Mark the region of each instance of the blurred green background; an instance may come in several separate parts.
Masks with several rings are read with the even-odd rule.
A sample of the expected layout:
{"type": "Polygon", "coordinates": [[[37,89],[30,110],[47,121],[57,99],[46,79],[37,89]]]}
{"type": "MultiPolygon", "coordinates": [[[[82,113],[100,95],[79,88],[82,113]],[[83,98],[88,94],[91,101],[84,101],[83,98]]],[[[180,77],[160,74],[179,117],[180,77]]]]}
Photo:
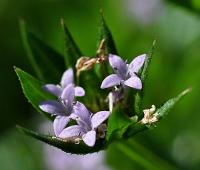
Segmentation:
{"type": "Polygon", "coordinates": [[[0,160],[1,170],[23,170],[48,169],[44,162],[44,146],[39,142],[22,135],[16,131],[15,127],[16,123],[37,129],[44,120],[40,115],[35,113],[30,106],[23,95],[17,78],[13,70],[13,66],[15,65],[33,74],[33,72],[25,53],[20,36],[19,25],[19,19],[23,18],[31,30],[38,34],[40,38],[61,53],[63,53],[64,49],[61,33],[60,18],[64,18],[76,41],[85,55],[91,56],[95,53],[98,30],[99,9],[102,8],[104,12],[105,18],[111,30],[119,52],[122,57],[130,59],[140,54],[147,52],[155,38],[157,39],[157,45],[153,59],[147,85],[146,83],[145,106],[148,109],[153,103],[157,106],[161,105],[164,101],[188,87],[193,87],[193,92],[183,99],[170,113],[168,117],[155,129],[139,134],[126,143],[128,150],[133,150],[131,156],[124,153],[117,144],[110,147],[106,156],[106,161],[109,165],[109,168],[119,170],[146,169],[145,164],[153,164],[160,169],[165,169],[169,164],[177,169],[200,170],[200,113],[199,109],[200,95],[200,1],[196,0],[175,1],[171,0],[167,1],[157,0],[125,0],[121,1],[111,0],[101,0],[97,1],[91,0],[20,0],[16,1],[12,0],[0,0],[0,76],[1,96],[0,101],[1,105],[0,128],[1,133],[0,140],[0,160]]]}

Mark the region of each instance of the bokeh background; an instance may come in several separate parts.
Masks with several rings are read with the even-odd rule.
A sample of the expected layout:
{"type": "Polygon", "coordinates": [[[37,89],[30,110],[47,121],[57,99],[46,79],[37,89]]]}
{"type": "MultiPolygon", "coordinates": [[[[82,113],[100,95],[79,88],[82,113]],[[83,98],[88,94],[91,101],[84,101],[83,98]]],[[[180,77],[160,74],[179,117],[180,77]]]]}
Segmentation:
{"type": "Polygon", "coordinates": [[[200,100],[200,0],[171,0],[167,1],[161,0],[124,0],[120,1],[112,0],[34,0],[0,0],[0,89],[1,93],[0,102],[1,111],[0,122],[0,170],[43,170],[86,169],[86,170],[98,168],[103,169],[129,170],[136,169],[152,169],[151,165],[155,165],[159,169],[176,169],[200,170],[200,112],[199,108],[200,100]],[[23,95],[16,76],[13,70],[13,66],[15,65],[33,74],[33,72],[22,45],[19,28],[19,19],[23,18],[31,30],[38,34],[40,38],[61,53],[65,52],[61,35],[60,18],[64,18],[77,43],[85,54],[89,56],[94,55],[96,48],[96,41],[98,33],[99,15],[99,9],[103,9],[106,21],[112,32],[120,55],[126,58],[131,58],[148,51],[154,39],[158,39],[146,87],[145,102],[146,109],[153,104],[157,106],[161,105],[164,101],[188,87],[193,87],[193,92],[186,97],[173,109],[165,120],[155,129],[139,134],[132,139],[125,143],[127,150],[123,151],[119,145],[114,145],[110,147],[106,153],[101,153],[88,159],[64,154],[39,142],[22,135],[16,130],[15,125],[18,124],[48,132],[49,125],[39,114],[35,113],[23,95]],[[76,164],[82,165],[78,167],[72,166],[76,164]]]}

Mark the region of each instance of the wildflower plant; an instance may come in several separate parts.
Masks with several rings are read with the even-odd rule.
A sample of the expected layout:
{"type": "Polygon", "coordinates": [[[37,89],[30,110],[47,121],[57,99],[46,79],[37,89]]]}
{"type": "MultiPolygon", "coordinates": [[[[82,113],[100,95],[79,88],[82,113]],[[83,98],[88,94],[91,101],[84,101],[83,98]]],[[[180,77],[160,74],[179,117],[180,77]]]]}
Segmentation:
{"type": "Polygon", "coordinates": [[[36,110],[51,121],[54,131],[54,135],[46,135],[35,132],[19,126],[17,126],[21,132],[62,150],[68,153],[85,154],[99,151],[107,148],[113,142],[123,139],[127,139],[142,131],[154,128],[169,111],[184,95],[190,91],[189,89],[185,90],[176,97],[170,99],[161,106],[156,107],[153,102],[151,108],[147,108],[143,106],[143,102],[145,85],[152,56],[155,45],[155,40],[148,54],[140,55],[134,58],[129,62],[123,59],[118,55],[111,33],[108,28],[102,15],[101,16],[98,46],[95,56],[89,57],[83,55],[76,44],[63,20],[61,22],[65,44],[65,53],[63,56],[58,53],[39,39],[27,29],[24,22],[20,20],[20,25],[23,43],[28,57],[37,77],[35,77],[24,71],[15,67],[15,70],[21,84],[24,95],[36,110]]]}

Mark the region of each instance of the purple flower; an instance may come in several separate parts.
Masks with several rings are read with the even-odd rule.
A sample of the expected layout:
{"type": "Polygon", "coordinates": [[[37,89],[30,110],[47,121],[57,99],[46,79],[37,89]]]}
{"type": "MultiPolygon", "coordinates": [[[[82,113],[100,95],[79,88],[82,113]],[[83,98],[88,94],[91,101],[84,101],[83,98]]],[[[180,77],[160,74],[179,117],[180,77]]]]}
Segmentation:
{"type": "MultiPolygon", "coordinates": [[[[63,73],[61,80],[60,85],[48,84],[44,85],[43,88],[46,91],[58,97],[59,98],[61,97],[62,93],[65,88],[66,87],[71,84],[74,84],[74,74],[72,69],[71,68],[67,70],[63,73]]],[[[76,86],[75,89],[75,96],[84,96],[85,94],[85,92],[83,88],[79,86],[76,86]]]]}
{"type": "Polygon", "coordinates": [[[64,89],[61,95],[62,100],[60,101],[48,100],[40,103],[39,106],[42,111],[43,109],[43,111],[53,115],[56,115],[56,117],[54,120],[53,125],[54,131],[56,136],[58,136],[68,123],[73,116],[74,108],[75,89],[73,84],[70,84],[64,89]]]}
{"type": "Polygon", "coordinates": [[[82,103],[78,102],[77,102],[75,107],[74,109],[74,113],[77,117],[77,125],[74,125],[66,128],[60,133],[59,137],[62,138],[66,138],[78,136],[81,136],[85,144],[91,147],[95,145],[96,139],[97,138],[96,131],[99,126],[109,117],[110,113],[109,111],[100,111],[94,114],[91,113],[82,103]]]}
{"type": "Polygon", "coordinates": [[[108,76],[104,79],[101,85],[101,87],[102,89],[111,87],[119,85],[126,87],[126,86],[137,89],[142,89],[142,83],[140,79],[137,75],[137,74],[143,65],[146,57],[146,54],[141,55],[132,60],[133,61],[129,64],[128,64],[120,58],[120,57],[116,55],[110,54],[109,57],[109,62],[115,73],[108,76]]]}

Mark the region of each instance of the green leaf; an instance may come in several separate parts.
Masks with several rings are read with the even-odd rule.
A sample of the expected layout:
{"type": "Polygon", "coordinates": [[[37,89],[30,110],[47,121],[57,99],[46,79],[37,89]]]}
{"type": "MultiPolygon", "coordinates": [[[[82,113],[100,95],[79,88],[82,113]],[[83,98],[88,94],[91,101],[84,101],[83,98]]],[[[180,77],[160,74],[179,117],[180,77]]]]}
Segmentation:
{"type": "Polygon", "coordinates": [[[103,141],[97,140],[95,145],[94,147],[90,147],[83,143],[82,141],[78,144],[75,143],[74,139],[70,139],[66,140],[61,139],[54,136],[40,134],[25,128],[18,126],[17,125],[18,130],[22,133],[32,137],[48,144],[58,148],[62,150],[67,153],[80,154],[85,154],[90,153],[97,152],[103,149],[104,149],[103,141]]]}
{"type": "Polygon", "coordinates": [[[26,27],[24,20],[20,20],[20,27],[23,44],[27,54],[27,56],[37,76],[40,80],[52,82],[58,82],[60,79],[60,77],[65,70],[64,58],[60,54],[50,47],[44,43],[44,42],[37,38],[37,36],[29,31],[26,27]]]}
{"type": "Polygon", "coordinates": [[[113,54],[117,54],[117,50],[115,44],[111,33],[105,21],[102,10],[100,13],[100,20],[99,33],[99,37],[97,46],[99,47],[99,46],[103,39],[105,40],[105,53],[107,54],[111,53],[113,54]]]}
{"type": "Polygon", "coordinates": [[[148,52],[147,57],[145,61],[144,66],[142,70],[141,77],[142,82],[145,83],[145,81],[147,77],[149,68],[152,58],[155,48],[156,42],[156,40],[154,40],[151,48],[150,49],[149,54],[148,52]]]}
{"type": "Polygon", "coordinates": [[[120,139],[128,127],[132,124],[136,123],[137,121],[137,119],[131,119],[127,116],[125,114],[120,107],[116,107],[111,114],[111,115],[108,120],[108,125],[106,137],[107,141],[110,141],[116,139],[120,139]]]}
{"type": "Polygon", "coordinates": [[[63,18],[62,20],[61,18],[61,24],[63,31],[64,35],[65,47],[65,55],[64,53],[65,61],[66,65],[69,67],[75,68],[76,63],[78,59],[82,56],[83,56],[79,48],[75,42],[69,30],[64,22],[63,18]]]}
{"type": "Polygon", "coordinates": [[[23,92],[25,96],[35,109],[40,113],[51,120],[54,118],[49,114],[41,111],[38,106],[41,101],[48,100],[54,97],[46,93],[42,90],[42,87],[44,84],[29,74],[20,69],[15,67],[15,71],[18,77],[22,87],[23,92]]]}
{"type": "Polygon", "coordinates": [[[140,114],[142,110],[142,97],[140,93],[141,92],[137,92],[135,95],[135,99],[134,104],[135,113],[140,116],[142,116],[140,114]]]}
{"type": "Polygon", "coordinates": [[[150,128],[152,128],[156,127],[155,125],[160,122],[161,119],[166,116],[169,112],[175,105],[179,100],[191,91],[190,87],[189,89],[187,89],[181,93],[177,96],[168,100],[168,101],[163,104],[164,105],[160,107],[160,108],[155,111],[157,112],[153,114],[157,117],[158,121],[154,123],[150,124],[142,124],[141,121],[140,121],[135,124],[129,126],[126,131],[124,135],[127,139],[128,138],[135,135],[140,132],[146,130],[150,128]]]}
{"type": "Polygon", "coordinates": [[[135,95],[135,103],[134,105],[135,109],[135,113],[140,117],[141,117],[142,107],[142,102],[144,94],[145,81],[147,78],[149,67],[152,59],[153,53],[155,48],[156,40],[154,40],[151,48],[150,49],[149,54],[148,52],[147,57],[144,64],[141,74],[141,80],[143,85],[143,89],[142,90],[137,92],[135,95]]]}
{"type": "Polygon", "coordinates": [[[187,89],[181,93],[177,96],[173,98],[168,100],[168,101],[163,104],[163,106],[158,109],[157,110],[155,114],[157,114],[157,118],[159,119],[162,118],[168,114],[168,113],[181,98],[191,91],[191,89],[189,88],[187,89]]]}

